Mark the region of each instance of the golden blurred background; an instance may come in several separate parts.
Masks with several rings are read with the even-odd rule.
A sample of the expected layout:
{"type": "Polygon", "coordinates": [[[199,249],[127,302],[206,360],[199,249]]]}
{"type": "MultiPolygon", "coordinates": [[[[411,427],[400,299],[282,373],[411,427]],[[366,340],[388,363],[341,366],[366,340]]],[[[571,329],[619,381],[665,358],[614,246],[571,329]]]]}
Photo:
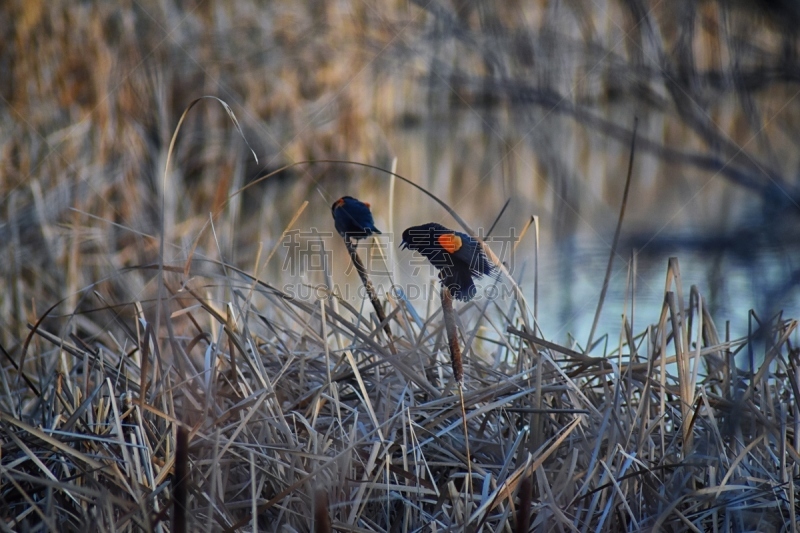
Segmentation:
{"type": "MultiPolygon", "coordinates": [[[[351,160],[389,169],[396,157],[397,172],[433,192],[477,228],[489,228],[509,200],[493,234],[518,233],[535,214],[541,226],[539,270],[542,327],[548,336],[586,335],[596,305],[621,201],[634,119],[639,120],[632,188],[601,332],[618,327],[631,255],[637,254],[637,299],[660,307],[667,256],[680,256],[685,283],[696,283],[709,292],[714,312],[745,324],[747,310],[797,312],[799,116],[797,33],[800,9],[789,1],[657,0],[354,2],[123,0],[118,2],[9,0],[0,4],[0,242],[4,255],[0,285],[0,342],[17,347],[34,321],[53,304],[65,327],[97,335],[104,328],[84,312],[105,304],[139,301],[152,297],[153,271],[125,268],[157,263],[163,215],[166,263],[181,265],[189,258],[223,259],[252,273],[258,252],[278,251],[259,275],[279,287],[299,281],[285,272],[281,236],[304,201],[310,202],[292,228],[333,232],[330,203],[348,193],[372,204],[378,228],[398,232],[410,225],[434,220],[455,227],[455,223],[432,199],[397,181],[391,207],[389,177],[375,170],[319,160],[351,160]],[[208,99],[187,114],[166,181],[162,178],[171,137],[185,106],[202,95],[213,95],[230,104],[258,158],[257,164],[222,106],[208,99]],[[232,197],[234,192],[271,171],[299,161],[319,161],[290,168],[232,197]]],[[[532,295],[534,241],[528,232],[509,265],[524,289],[532,295]]],[[[397,241],[390,238],[396,282],[428,283],[432,275],[411,276],[410,255],[396,251],[397,241]]],[[[358,284],[355,273],[344,276],[347,255],[339,239],[331,239],[333,282],[358,284]]],[[[327,282],[323,272],[302,272],[302,283],[327,282]]],[[[224,304],[224,286],[215,296],[224,304]]]]}

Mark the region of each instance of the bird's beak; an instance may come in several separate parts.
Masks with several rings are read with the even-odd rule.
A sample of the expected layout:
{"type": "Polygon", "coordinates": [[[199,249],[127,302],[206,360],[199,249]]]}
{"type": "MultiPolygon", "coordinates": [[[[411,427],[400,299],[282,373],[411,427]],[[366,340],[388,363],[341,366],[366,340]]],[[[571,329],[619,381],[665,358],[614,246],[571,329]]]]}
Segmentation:
{"type": "Polygon", "coordinates": [[[408,248],[408,244],[407,242],[403,240],[400,245],[400,249],[403,250],[408,248]]]}

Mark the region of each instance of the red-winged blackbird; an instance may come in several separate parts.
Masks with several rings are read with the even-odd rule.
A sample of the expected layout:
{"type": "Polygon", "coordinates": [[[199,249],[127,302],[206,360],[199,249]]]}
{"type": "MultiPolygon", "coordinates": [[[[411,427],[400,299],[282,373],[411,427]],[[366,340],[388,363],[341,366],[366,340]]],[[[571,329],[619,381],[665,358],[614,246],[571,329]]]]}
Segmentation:
{"type": "Polygon", "coordinates": [[[469,301],[476,293],[473,276],[480,278],[484,275],[491,275],[495,273],[495,267],[487,258],[479,242],[466,234],[449,229],[437,223],[428,223],[418,226],[411,227],[403,231],[401,247],[415,250],[427,258],[439,271],[439,277],[442,284],[449,289],[452,296],[463,301],[469,301]]]}
{"type": "Polygon", "coordinates": [[[331,209],[337,232],[344,238],[349,237],[356,240],[368,237],[373,234],[382,234],[375,226],[373,218],[370,208],[370,204],[362,202],[350,196],[345,196],[334,202],[331,209]]]}

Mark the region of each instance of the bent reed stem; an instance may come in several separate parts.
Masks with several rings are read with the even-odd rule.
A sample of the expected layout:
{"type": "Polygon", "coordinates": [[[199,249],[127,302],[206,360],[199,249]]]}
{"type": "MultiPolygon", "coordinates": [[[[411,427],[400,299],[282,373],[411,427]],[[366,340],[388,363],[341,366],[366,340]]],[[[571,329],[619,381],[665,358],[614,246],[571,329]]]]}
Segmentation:
{"type": "Polygon", "coordinates": [[[394,343],[394,339],[389,325],[386,321],[386,316],[383,307],[378,298],[373,285],[361,260],[357,253],[357,246],[350,237],[343,237],[344,242],[353,263],[359,275],[378,318],[379,322],[383,324],[383,328],[389,342],[389,347],[392,354],[396,356],[397,352],[394,343]]]}

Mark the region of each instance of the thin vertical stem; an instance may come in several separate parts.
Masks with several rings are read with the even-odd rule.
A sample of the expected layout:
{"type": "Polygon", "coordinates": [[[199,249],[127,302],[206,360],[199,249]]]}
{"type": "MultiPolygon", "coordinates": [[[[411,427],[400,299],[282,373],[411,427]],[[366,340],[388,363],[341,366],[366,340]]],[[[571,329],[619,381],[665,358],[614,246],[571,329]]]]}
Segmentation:
{"type": "MultiPolygon", "coordinates": [[[[469,445],[469,436],[463,389],[463,364],[460,346],[458,342],[457,330],[452,297],[449,288],[442,286],[441,293],[443,313],[454,378],[456,381],[460,398],[465,445],[467,469],[465,516],[469,518],[472,486],[471,455],[469,445]]],[[[464,527],[466,532],[467,521],[465,520],[464,527]]]]}
{"type": "MultiPolygon", "coordinates": [[[[150,342],[152,331],[152,323],[147,323],[144,334],[144,342],[139,345],[143,348],[141,349],[140,380],[140,387],[139,404],[142,409],[147,402],[146,399],[149,382],[147,380],[148,374],[150,370],[149,365],[150,349],[150,342]]],[[[89,381],[87,378],[86,383],[85,397],[88,397],[88,385],[89,381]]],[[[84,358],[84,364],[85,365],[88,358],[84,358]]],[[[153,343],[155,344],[155,339],[153,339],[153,343]]]]}
{"type": "Polygon", "coordinates": [[[617,224],[612,244],[603,284],[596,311],[586,346],[586,351],[591,350],[594,335],[598,324],[609,283],[614,259],[619,241],[623,221],[626,209],[631,180],[635,149],[635,144],[638,122],[638,118],[634,118],[634,123],[631,138],[630,152],[628,170],[617,224]]]}
{"type": "Polygon", "coordinates": [[[454,377],[459,387],[463,384],[463,365],[461,352],[457,336],[457,331],[451,293],[447,287],[442,287],[441,296],[446,332],[448,340],[454,377]]]}
{"type": "Polygon", "coordinates": [[[184,427],[180,425],[177,429],[177,434],[175,452],[175,465],[173,493],[173,524],[172,531],[178,533],[186,533],[187,529],[187,516],[188,476],[189,472],[188,461],[188,430],[184,427]]]}
{"type": "Polygon", "coordinates": [[[330,533],[332,530],[332,525],[329,513],[328,504],[328,496],[326,491],[320,488],[315,491],[314,498],[314,529],[315,533],[330,533]]]}
{"type": "Polygon", "coordinates": [[[532,495],[532,485],[531,476],[526,475],[522,480],[520,484],[520,488],[518,493],[520,502],[517,511],[516,522],[514,531],[517,533],[528,533],[530,526],[532,495]]]}
{"type": "Polygon", "coordinates": [[[385,323],[386,317],[384,310],[377,296],[376,292],[364,266],[357,253],[356,244],[348,237],[344,237],[344,241],[353,263],[360,277],[380,323],[383,323],[383,327],[389,341],[390,350],[393,354],[397,354],[389,324],[385,323]]]}

